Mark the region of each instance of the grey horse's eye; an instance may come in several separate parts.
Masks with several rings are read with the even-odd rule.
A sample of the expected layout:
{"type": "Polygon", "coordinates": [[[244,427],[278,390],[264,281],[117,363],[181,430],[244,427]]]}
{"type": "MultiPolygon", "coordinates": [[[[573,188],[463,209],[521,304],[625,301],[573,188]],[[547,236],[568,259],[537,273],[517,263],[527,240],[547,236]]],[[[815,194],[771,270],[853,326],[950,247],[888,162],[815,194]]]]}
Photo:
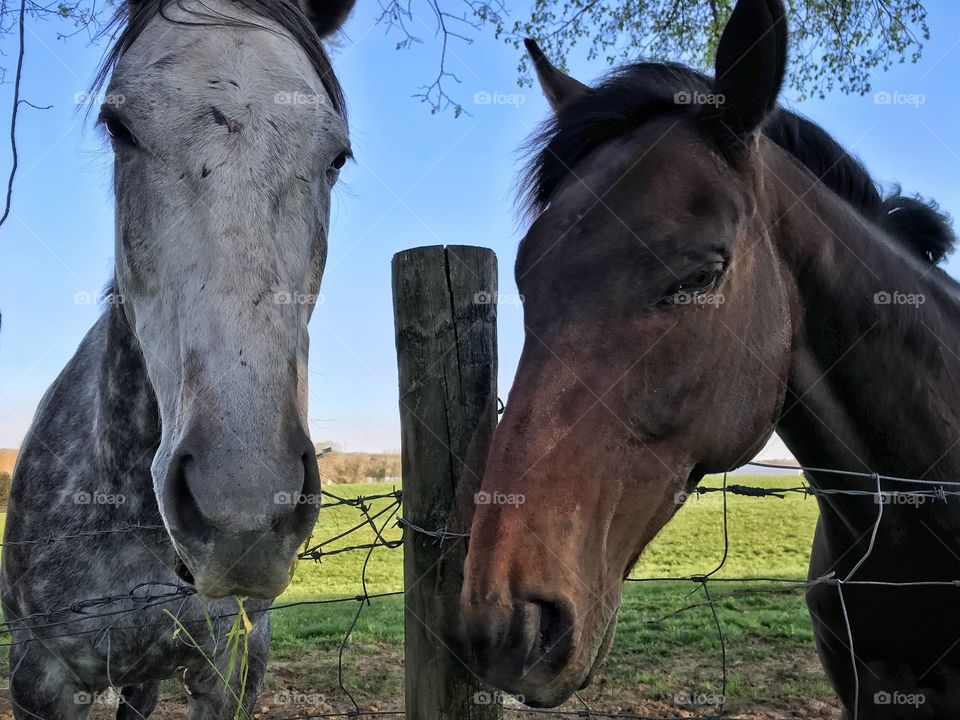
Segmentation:
{"type": "Polygon", "coordinates": [[[123,122],[117,117],[108,115],[102,118],[102,122],[106,131],[113,141],[131,146],[136,147],[137,141],[133,135],[123,122]]]}
{"type": "Polygon", "coordinates": [[[345,165],[347,160],[350,155],[349,151],[343,151],[335,158],[331,164],[330,168],[333,170],[339,170],[345,165]]]}

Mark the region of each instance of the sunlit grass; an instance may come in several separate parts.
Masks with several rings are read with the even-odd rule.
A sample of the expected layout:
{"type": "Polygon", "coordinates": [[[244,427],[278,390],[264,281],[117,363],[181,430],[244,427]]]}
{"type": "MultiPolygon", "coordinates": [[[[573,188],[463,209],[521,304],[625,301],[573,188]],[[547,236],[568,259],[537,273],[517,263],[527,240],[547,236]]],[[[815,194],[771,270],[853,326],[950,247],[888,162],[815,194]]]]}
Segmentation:
{"type": "MultiPolygon", "coordinates": [[[[614,649],[609,660],[602,696],[636,693],[638,697],[672,698],[675,693],[695,687],[720,687],[720,645],[714,619],[709,607],[699,607],[658,623],[649,622],[673,611],[704,600],[703,590],[693,582],[627,583],[614,649]]],[[[743,593],[751,588],[774,588],[770,583],[722,582],[710,586],[726,643],[730,675],[727,694],[734,698],[827,697],[831,694],[815,665],[812,633],[801,593],[743,593]],[[775,686],[765,671],[752,671],[771,659],[801,656],[807,660],[804,668],[781,668],[775,686]]],[[[818,510],[815,499],[789,493],[785,498],[752,498],[728,495],[729,554],[716,578],[731,579],[749,577],[804,579],[818,510]]],[[[723,556],[723,495],[714,493],[691,498],[647,549],[631,576],[636,577],[681,577],[709,572],[718,566],[723,556]]],[[[274,612],[274,655],[288,662],[317,647],[335,652],[357,611],[355,601],[340,604],[284,609],[274,612]]],[[[319,564],[302,562],[289,589],[279,601],[352,596],[360,592],[360,572],[366,552],[353,552],[328,558],[319,564]]],[[[364,607],[350,640],[362,656],[365,651],[402,655],[403,615],[402,598],[385,598],[364,607]]],[[[366,573],[369,593],[402,590],[402,550],[374,550],[366,573]]],[[[356,523],[360,514],[353,508],[324,509],[315,537],[333,536],[356,523]]],[[[769,487],[796,487],[802,483],[799,477],[753,478],[738,477],[736,483],[769,487]]],[[[350,497],[382,493],[392,488],[384,484],[334,487],[335,492],[350,497]]],[[[366,527],[333,546],[372,542],[373,531],[366,527]]],[[[721,478],[707,478],[706,485],[720,486],[721,478]]],[[[320,681],[316,673],[307,668],[306,675],[320,681]]],[[[378,501],[373,508],[382,508],[387,501],[378,501]]],[[[399,537],[396,528],[387,537],[399,537]]]]}
{"type": "MultiPolygon", "coordinates": [[[[688,581],[627,583],[614,648],[594,687],[584,695],[599,707],[624,707],[643,698],[667,702],[685,690],[720,691],[720,642],[711,608],[700,606],[658,622],[651,622],[706,599],[699,584],[688,581]]],[[[287,590],[276,605],[346,598],[344,602],[280,607],[273,611],[272,663],[267,682],[267,692],[291,686],[322,689],[340,702],[336,683],[338,650],[357,614],[364,562],[367,591],[372,595],[403,590],[402,549],[376,548],[326,556],[319,562],[301,561],[287,590]]],[[[726,646],[729,671],[727,693],[733,704],[831,696],[816,663],[809,620],[800,593],[742,592],[754,588],[772,588],[769,583],[720,582],[710,586],[726,646]]],[[[716,578],[804,578],[818,509],[814,499],[801,496],[751,498],[729,495],[728,500],[729,554],[716,578]]],[[[359,699],[402,701],[403,597],[375,598],[361,610],[344,657],[345,681],[359,699]]],[[[706,573],[719,566],[724,550],[723,495],[714,493],[690,499],[648,548],[631,575],[636,578],[689,576],[706,573]]],[[[315,544],[362,523],[365,515],[353,506],[324,508],[310,544],[315,544]]],[[[381,483],[331,486],[326,489],[348,498],[389,493],[395,486],[381,483]]],[[[368,524],[323,548],[327,551],[374,542],[376,535],[368,524]]],[[[736,478],[740,484],[786,487],[801,485],[800,477],[736,478]]],[[[402,533],[392,520],[382,532],[385,539],[398,539],[402,533]]],[[[371,516],[388,507],[390,498],[370,502],[371,516]]],[[[706,485],[719,486],[721,478],[707,478],[706,485]]],[[[389,511],[376,520],[378,526],[387,519],[389,511]]]]}

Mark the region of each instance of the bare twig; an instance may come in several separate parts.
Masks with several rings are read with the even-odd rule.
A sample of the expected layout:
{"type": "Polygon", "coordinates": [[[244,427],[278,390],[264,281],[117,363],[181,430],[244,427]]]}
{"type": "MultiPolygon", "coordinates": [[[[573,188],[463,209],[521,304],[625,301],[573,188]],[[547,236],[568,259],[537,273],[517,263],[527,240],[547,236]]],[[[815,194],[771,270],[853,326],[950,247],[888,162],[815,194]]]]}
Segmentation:
{"type": "Polygon", "coordinates": [[[19,20],[19,36],[18,55],[14,85],[14,94],[11,114],[10,131],[10,139],[12,156],[11,169],[8,178],[4,210],[0,222],[1,227],[10,213],[13,185],[18,165],[18,154],[16,140],[16,126],[20,102],[20,89],[25,48],[25,30],[26,0],[21,0],[19,20]]]}

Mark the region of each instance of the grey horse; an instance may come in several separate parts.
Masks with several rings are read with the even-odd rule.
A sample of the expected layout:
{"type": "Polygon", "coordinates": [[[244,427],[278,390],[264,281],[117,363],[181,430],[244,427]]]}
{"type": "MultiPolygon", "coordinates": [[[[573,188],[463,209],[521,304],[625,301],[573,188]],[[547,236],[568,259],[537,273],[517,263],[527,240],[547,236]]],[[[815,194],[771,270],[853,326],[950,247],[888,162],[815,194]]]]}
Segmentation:
{"type": "Polygon", "coordinates": [[[317,521],[320,476],[306,425],[308,324],[326,259],[331,190],[350,152],[343,97],[320,39],[338,30],[352,8],[352,0],[309,0],[306,8],[286,0],[146,0],[121,7],[120,32],[95,86],[107,85],[99,120],[115,151],[116,272],[101,316],[43,399],[19,456],[9,506],[2,566],[2,606],[12,637],[10,686],[15,718],[83,718],[99,692],[112,687],[121,693],[118,718],[146,717],[157,703],[160,679],[177,677],[188,689],[191,720],[249,714],[262,684],[270,637],[268,605],[287,585],[297,550],[317,521]],[[227,632],[239,613],[236,598],[247,596],[249,669],[244,680],[228,670],[227,632]]]}

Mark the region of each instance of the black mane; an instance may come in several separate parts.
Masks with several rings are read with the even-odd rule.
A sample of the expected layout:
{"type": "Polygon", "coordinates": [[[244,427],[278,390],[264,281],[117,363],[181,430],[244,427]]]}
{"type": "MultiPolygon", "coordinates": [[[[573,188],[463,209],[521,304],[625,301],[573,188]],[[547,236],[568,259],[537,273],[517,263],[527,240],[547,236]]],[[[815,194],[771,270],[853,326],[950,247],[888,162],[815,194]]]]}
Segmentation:
{"type": "MultiPolygon", "coordinates": [[[[575,165],[601,145],[664,115],[698,113],[701,106],[685,101],[695,94],[707,95],[713,92],[712,79],[683,65],[668,63],[637,63],[617,69],[588,93],[571,101],[541,127],[528,143],[531,162],[525,173],[523,207],[528,215],[537,214],[547,206],[550,198],[575,165]]],[[[779,107],[764,123],[764,134],[820,179],[824,184],[866,218],[881,226],[913,253],[932,263],[937,263],[953,250],[956,240],[949,217],[941,213],[935,203],[901,195],[899,189],[885,199],[864,166],[818,125],[795,113],[779,107]]]]}
{"type": "MultiPolygon", "coordinates": [[[[108,51],[93,83],[91,94],[95,96],[105,84],[118,61],[142,33],[153,18],[159,14],[173,23],[186,26],[211,25],[234,27],[261,27],[254,24],[236,20],[213,12],[199,12],[184,7],[183,0],[123,0],[104,32],[116,34],[115,41],[108,51]],[[167,6],[174,2],[181,9],[197,17],[199,22],[185,22],[171,19],[165,13],[167,6]]],[[[255,14],[278,24],[303,48],[322,82],[336,112],[345,118],[346,110],[343,90],[334,72],[328,55],[316,31],[295,0],[232,0],[255,14]]]]}

